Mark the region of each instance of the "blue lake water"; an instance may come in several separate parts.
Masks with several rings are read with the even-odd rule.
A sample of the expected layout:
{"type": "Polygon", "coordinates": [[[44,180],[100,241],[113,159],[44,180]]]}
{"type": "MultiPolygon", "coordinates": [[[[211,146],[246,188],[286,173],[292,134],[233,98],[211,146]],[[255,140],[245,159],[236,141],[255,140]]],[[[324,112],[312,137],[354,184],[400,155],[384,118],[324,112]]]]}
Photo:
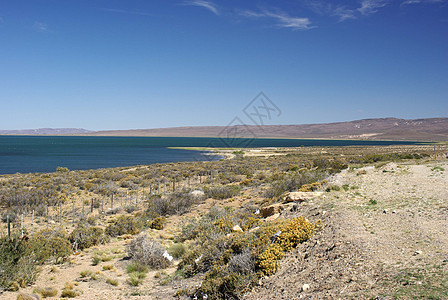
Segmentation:
{"type": "Polygon", "coordinates": [[[75,170],[130,166],[137,165],[210,159],[208,155],[204,157],[203,152],[178,149],[169,149],[168,147],[263,147],[289,147],[312,146],[387,145],[417,144],[413,142],[379,141],[318,140],[284,139],[232,139],[176,137],[103,137],[51,136],[0,136],[0,174],[40,172],[53,172],[59,166],[75,170]]]}

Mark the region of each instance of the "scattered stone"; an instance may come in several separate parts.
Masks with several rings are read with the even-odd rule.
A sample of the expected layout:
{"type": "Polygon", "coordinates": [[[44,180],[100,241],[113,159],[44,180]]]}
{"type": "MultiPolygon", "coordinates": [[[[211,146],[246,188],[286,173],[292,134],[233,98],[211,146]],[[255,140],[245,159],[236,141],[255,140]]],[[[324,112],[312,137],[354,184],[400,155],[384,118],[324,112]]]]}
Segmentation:
{"type": "Polygon", "coordinates": [[[385,208],[383,211],[384,214],[387,214],[388,212],[387,208],[386,210],[385,208]]]}
{"type": "Polygon", "coordinates": [[[195,191],[191,191],[191,193],[194,197],[199,198],[203,197],[204,195],[205,197],[205,193],[201,190],[193,190],[195,191]]]}
{"type": "Polygon", "coordinates": [[[253,232],[259,229],[261,227],[258,226],[256,227],[255,227],[249,230],[249,232],[253,232]]]}
{"type": "Polygon", "coordinates": [[[260,212],[262,216],[263,217],[265,218],[276,214],[280,214],[285,208],[285,205],[283,204],[278,203],[276,204],[275,204],[262,208],[260,212]]]}
{"type": "Polygon", "coordinates": [[[266,218],[265,219],[266,222],[270,222],[275,220],[280,217],[280,213],[277,213],[273,215],[266,218]]]}
{"type": "Polygon", "coordinates": [[[396,210],[393,210],[392,213],[395,214],[397,213],[396,210]]]}
{"type": "Polygon", "coordinates": [[[284,201],[284,203],[293,202],[303,202],[309,200],[315,199],[315,198],[319,197],[325,193],[323,192],[288,192],[290,193],[286,193],[283,199],[284,201]]]}
{"type": "Polygon", "coordinates": [[[235,225],[234,227],[233,225],[232,231],[237,232],[243,232],[243,230],[239,225],[235,225]]]}
{"type": "Polygon", "coordinates": [[[414,252],[414,256],[422,254],[422,251],[419,250],[414,252]]]}
{"type": "Polygon", "coordinates": [[[305,292],[310,289],[310,285],[308,284],[303,284],[302,289],[303,292],[305,292]]]}

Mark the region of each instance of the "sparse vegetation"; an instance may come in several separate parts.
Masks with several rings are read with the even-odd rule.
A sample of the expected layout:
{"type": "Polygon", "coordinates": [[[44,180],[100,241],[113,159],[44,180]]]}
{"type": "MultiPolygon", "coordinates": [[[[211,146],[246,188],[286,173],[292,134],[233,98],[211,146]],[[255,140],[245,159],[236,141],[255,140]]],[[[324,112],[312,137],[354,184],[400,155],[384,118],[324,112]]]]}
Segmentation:
{"type": "Polygon", "coordinates": [[[127,247],[128,254],[133,260],[135,262],[141,265],[147,266],[154,269],[165,268],[169,266],[170,262],[164,255],[166,250],[157,242],[151,239],[145,234],[141,234],[133,239],[127,247]]]}
{"type": "MultiPolygon", "coordinates": [[[[80,272],[77,281],[97,280],[116,286],[120,281],[105,276],[122,276],[124,266],[115,260],[123,258],[123,243],[128,243],[126,250],[131,262],[126,267],[127,274],[120,288],[129,289],[143,284],[149,269],[162,269],[171,266],[170,256],[180,261],[176,274],[158,272],[157,281],[163,285],[185,277],[204,276],[199,289],[186,288],[179,290],[179,295],[207,295],[209,299],[238,298],[251,289],[262,277],[275,274],[281,258],[293,248],[310,237],[318,226],[302,218],[290,218],[293,210],[290,205],[280,219],[266,221],[259,215],[262,208],[283,198],[285,192],[327,190],[325,197],[346,197],[357,196],[359,206],[373,213],[388,208],[381,199],[366,195],[357,182],[329,184],[325,180],[331,175],[350,166],[349,174],[359,175],[358,180],[368,177],[371,171],[358,170],[366,164],[374,164],[381,171],[390,161],[419,160],[428,157],[427,153],[375,153],[367,149],[353,149],[343,156],[336,151],[329,151],[317,159],[314,154],[299,154],[290,149],[287,155],[279,155],[274,158],[254,157],[236,151],[237,159],[216,162],[159,164],[149,166],[82,171],[59,170],[55,173],[2,176],[0,184],[1,221],[11,223],[11,237],[0,237],[0,289],[19,290],[36,280],[40,265],[49,263],[60,264],[76,249],[76,255],[92,259],[92,265],[101,265],[93,269],[106,271],[99,274],[87,269],[80,272]],[[106,250],[88,249],[110,241],[121,245],[106,250]],[[194,212],[197,206],[202,215],[185,218],[184,214],[194,212]],[[23,217],[26,225],[22,236],[21,225],[23,217]],[[181,233],[173,226],[182,226],[181,233]],[[343,190],[348,193],[330,193],[343,190]],[[216,204],[209,211],[210,203],[216,204]]],[[[77,297],[82,292],[71,285],[62,290],[61,297],[77,297]]],[[[425,297],[444,298],[443,289],[425,293],[417,289],[415,294],[425,297]]],[[[430,163],[431,177],[442,177],[445,168],[430,163]]],[[[77,259],[75,255],[69,263],[75,265],[77,259]]],[[[396,296],[410,295],[400,290],[396,296]]],[[[393,171],[386,167],[387,177],[393,171]]],[[[59,272],[55,266],[51,273],[59,272]]]]}
{"type": "Polygon", "coordinates": [[[43,298],[52,297],[56,296],[58,292],[56,288],[52,287],[47,287],[43,288],[39,287],[36,287],[33,291],[33,293],[38,294],[43,298]]]}

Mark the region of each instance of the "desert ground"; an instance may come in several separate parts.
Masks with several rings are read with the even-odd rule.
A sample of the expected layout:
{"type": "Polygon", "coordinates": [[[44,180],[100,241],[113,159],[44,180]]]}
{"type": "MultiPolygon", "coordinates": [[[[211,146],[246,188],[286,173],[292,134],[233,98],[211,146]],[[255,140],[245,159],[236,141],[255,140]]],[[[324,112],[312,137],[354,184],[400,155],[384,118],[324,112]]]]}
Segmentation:
{"type": "MultiPolygon", "coordinates": [[[[388,159],[374,162],[348,163],[347,167],[330,175],[314,191],[303,191],[300,198],[287,197],[295,191],[287,191],[278,197],[267,198],[260,190],[266,189],[266,182],[254,186],[245,184],[240,193],[226,199],[203,198],[184,213],[167,215],[163,229],[142,228],[142,232],[168,249],[175,244],[185,225],[217,208],[235,210],[251,207],[261,212],[258,226],[247,231],[255,230],[264,224],[303,216],[317,227],[312,237],[288,251],[279,261],[279,268],[273,275],[260,276],[257,282],[231,299],[448,299],[448,147],[441,145],[435,158],[431,146],[412,146],[404,149],[406,153],[424,152],[429,155],[421,159],[388,159]]],[[[52,288],[58,292],[48,299],[61,298],[61,291],[68,287],[77,299],[190,299],[195,297],[194,291],[201,287],[206,271],[187,277],[177,276],[182,257],[174,258],[168,268],[148,269],[145,276],[136,284],[132,284],[127,269],[131,261],[127,247],[135,237],[131,233],[112,237],[107,243],[75,251],[61,263],[45,263],[39,267],[40,272],[34,283],[3,290],[0,299],[17,299],[19,295],[31,297],[40,293],[39,289],[52,288]]],[[[225,152],[226,160],[244,159],[251,157],[273,160],[296,153],[307,156],[321,155],[342,158],[359,154],[359,148],[330,148],[285,149],[244,149],[244,154],[237,152],[225,152]]],[[[98,216],[98,224],[106,228],[119,215],[130,215],[144,211],[149,200],[141,198],[135,204],[135,209],[131,214],[124,211],[98,216]]],[[[400,147],[365,148],[362,153],[373,154],[397,153],[404,150],[400,147]]],[[[48,219],[36,217],[33,232],[53,226],[48,219]]],[[[76,194],[76,206],[79,211],[89,193],[76,194]]],[[[69,232],[76,227],[68,220],[63,226],[69,232]]],[[[30,230],[31,217],[26,217],[23,226],[30,230]]],[[[64,205],[69,219],[71,204],[70,200],[64,205]]],[[[186,251],[193,249],[189,242],[184,241],[186,251]]],[[[226,235],[239,234],[242,226],[226,235]]],[[[1,176],[2,183],[11,179],[7,176],[1,176]]],[[[1,234],[6,236],[6,223],[1,234]]],[[[130,167],[119,172],[134,171],[130,167]]],[[[237,183],[241,184],[245,180],[242,176],[237,183]]],[[[200,185],[190,189],[201,190],[200,185]]]]}

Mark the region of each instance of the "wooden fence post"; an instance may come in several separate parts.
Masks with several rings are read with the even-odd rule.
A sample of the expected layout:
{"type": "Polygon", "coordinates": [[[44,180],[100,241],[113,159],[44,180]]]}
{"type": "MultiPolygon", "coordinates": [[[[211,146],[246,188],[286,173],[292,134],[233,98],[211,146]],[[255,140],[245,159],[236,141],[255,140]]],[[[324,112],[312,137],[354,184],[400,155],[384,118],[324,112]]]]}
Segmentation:
{"type": "Polygon", "coordinates": [[[34,235],[34,208],[33,210],[33,216],[31,218],[32,232],[34,235]]]}
{"type": "Polygon", "coordinates": [[[72,220],[72,224],[74,224],[75,220],[75,202],[73,199],[72,206],[72,214],[73,212],[72,220]]]}
{"type": "Polygon", "coordinates": [[[8,238],[10,238],[10,219],[8,214],[7,216],[7,220],[8,234],[8,238]]]}

